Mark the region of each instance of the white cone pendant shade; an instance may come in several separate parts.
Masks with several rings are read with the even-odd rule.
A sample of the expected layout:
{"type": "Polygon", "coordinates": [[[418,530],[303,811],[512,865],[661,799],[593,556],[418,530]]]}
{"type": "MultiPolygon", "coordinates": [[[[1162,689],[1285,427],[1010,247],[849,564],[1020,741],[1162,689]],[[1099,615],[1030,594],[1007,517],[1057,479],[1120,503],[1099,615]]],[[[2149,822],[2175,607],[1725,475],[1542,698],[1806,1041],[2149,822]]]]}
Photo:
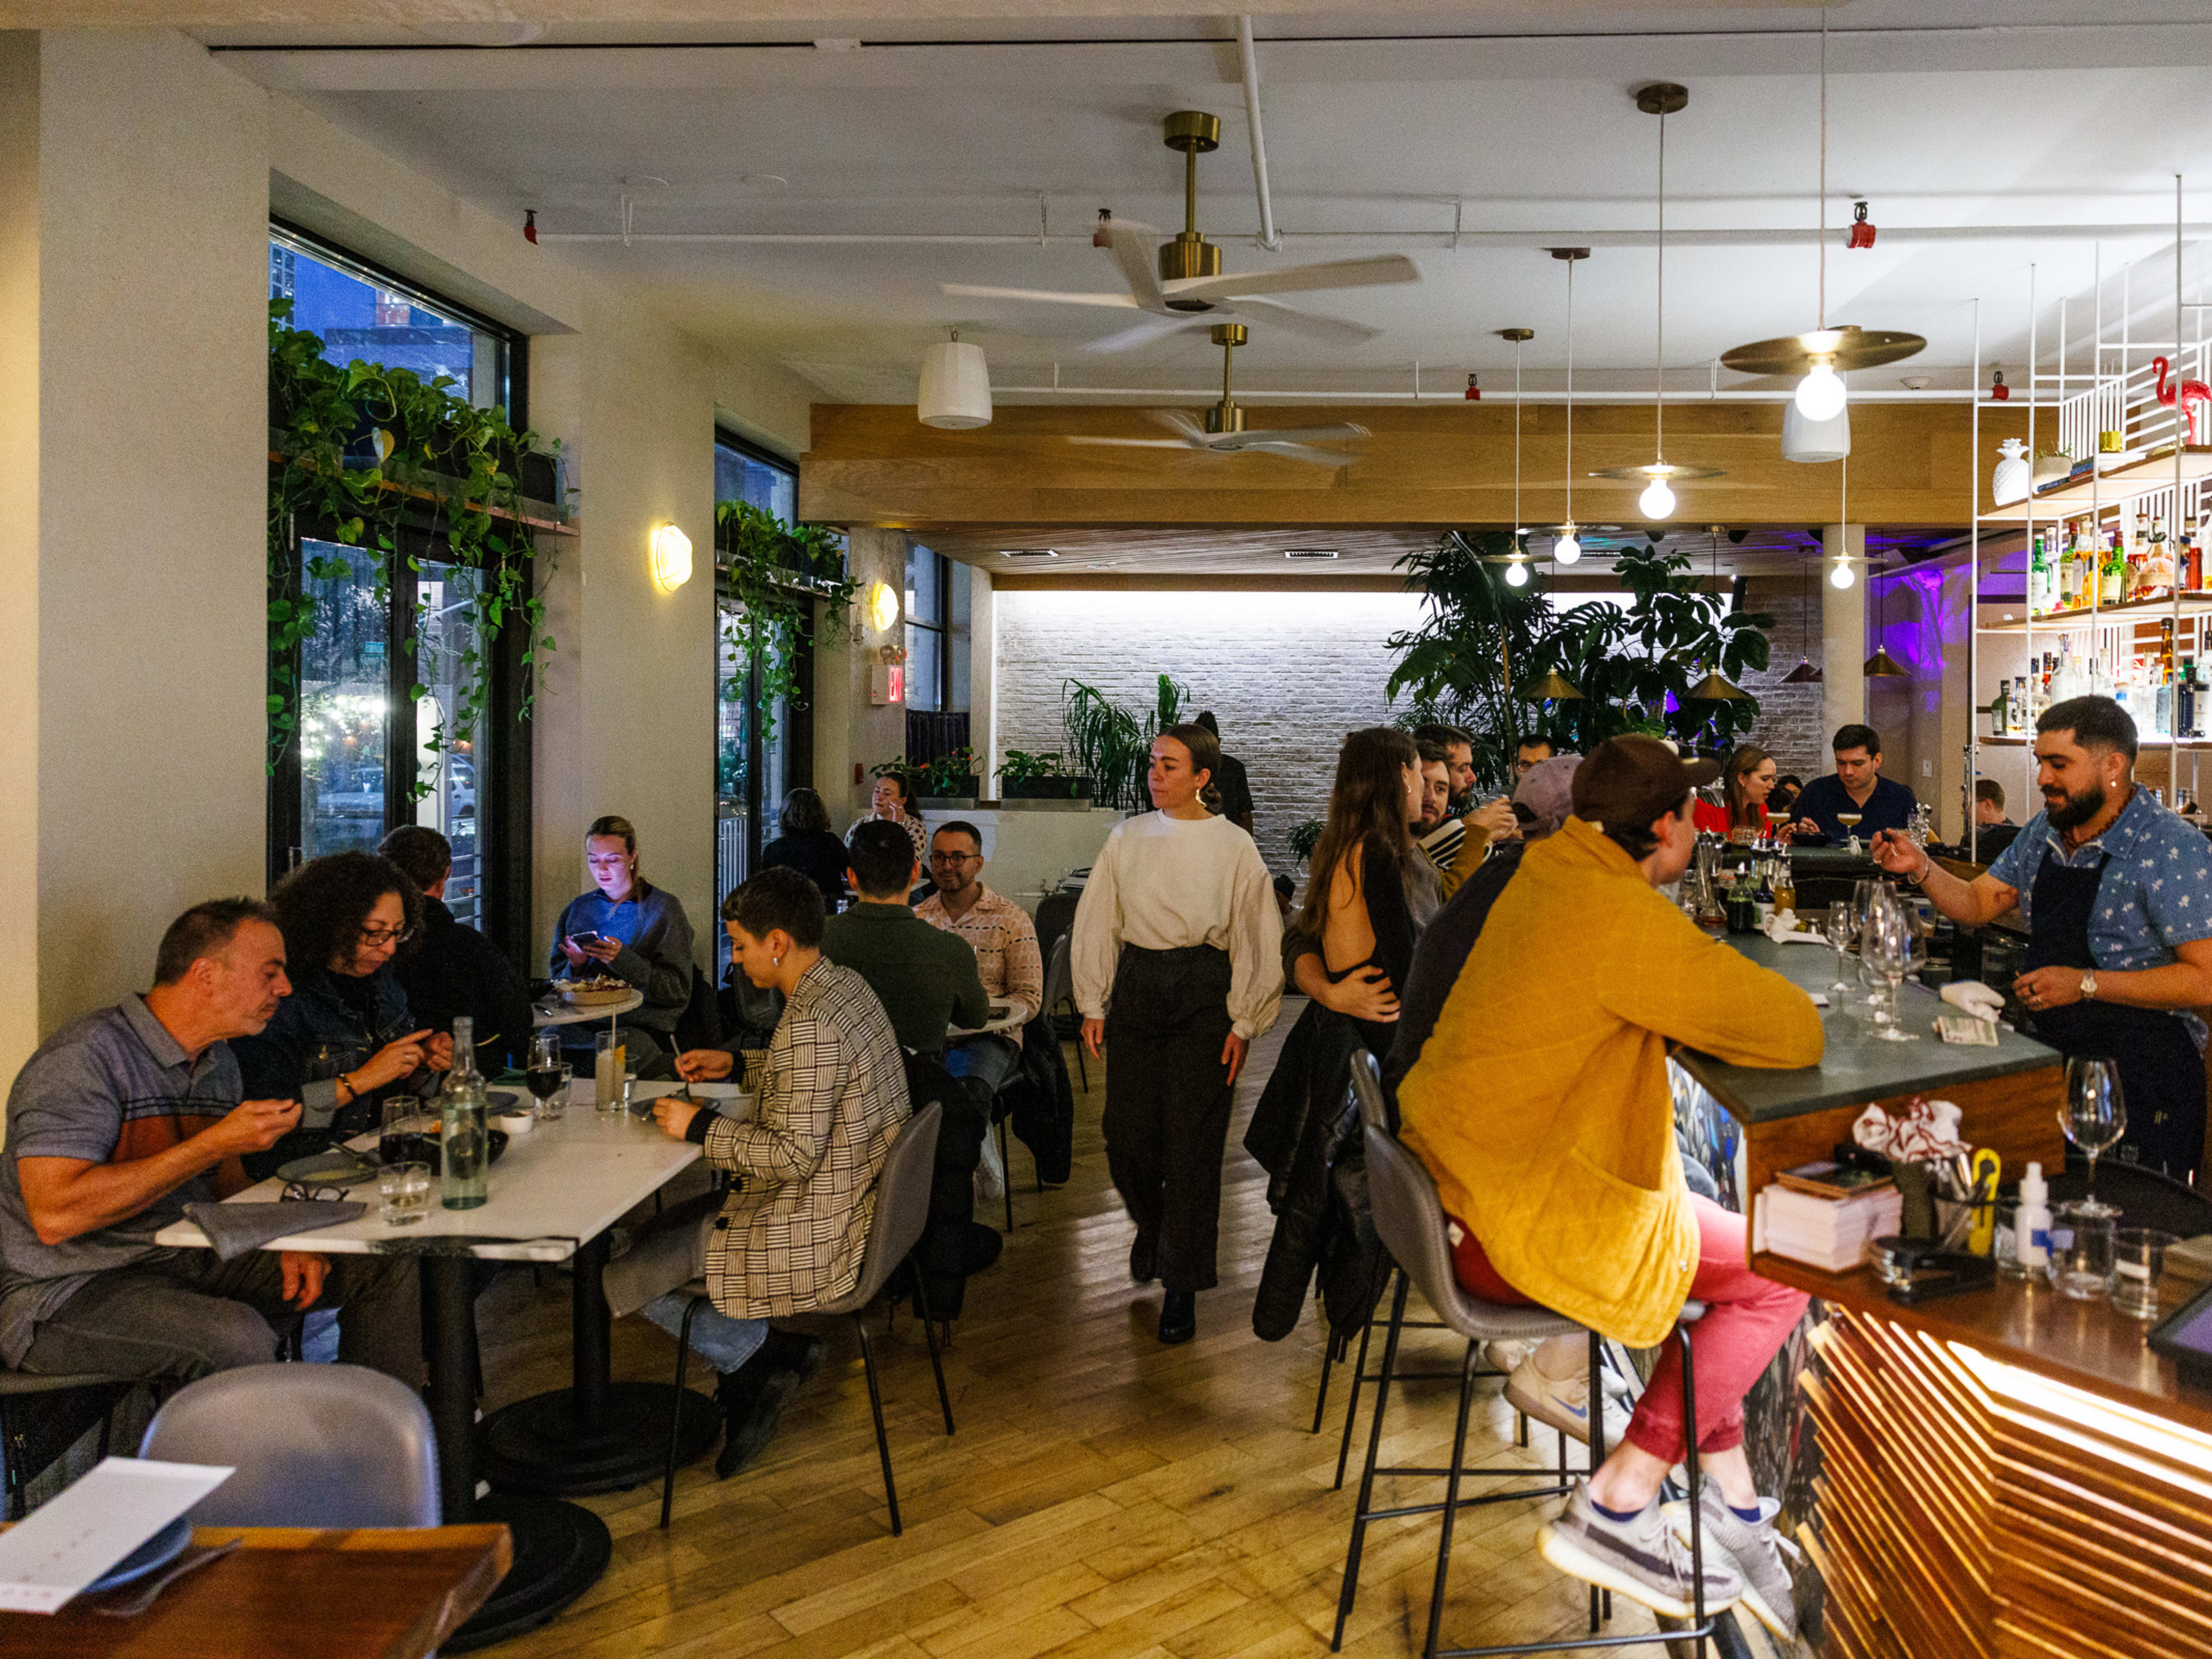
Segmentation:
{"type": "Polygon", "coordinates": [[[1841,410],[1827,420],[1809,420],[1795,400],[1785,407],[1782,439],[1782,453],[1786,461],[1810,464],[1828,463],[1844,459],[1851,451],[1849,409],[1841,410]]]}
{"type": "Polygon", "coordinates": [[[991,391],[985,356],[981,346],[953,340],[931,346],[922,362],[918,400],[918,414],[921,422],[941,429],[964,430],[989,425],[993,416],[991,391]]]}

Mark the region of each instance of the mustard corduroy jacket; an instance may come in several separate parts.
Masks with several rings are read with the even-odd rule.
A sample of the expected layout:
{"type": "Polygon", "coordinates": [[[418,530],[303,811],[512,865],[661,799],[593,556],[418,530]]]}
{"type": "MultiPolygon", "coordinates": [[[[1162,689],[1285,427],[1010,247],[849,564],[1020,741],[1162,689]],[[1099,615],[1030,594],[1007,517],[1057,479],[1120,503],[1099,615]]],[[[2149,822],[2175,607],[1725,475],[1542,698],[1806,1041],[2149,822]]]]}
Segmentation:
{"type": "Polygon", "coordinates": [[[1534,1301],[1631,1346],[1654,1346],[1666,1336],[1687,1297],[1699,1247],[1675,1141],[1666,1064],[1670,1040],[1746,1066],[1796,1067],[1817,1063],[1825,1046],[1820,1016],[1804,992],[1706,935],[1648,884],[1636,863],[1589,823],[1571,817],[1559,833],[1529,848],[1496,904],[1400,1095],[1402,1137],[1435,1176],[1445,1209],[1471,1229],[1501,1277],[1534,1301]]]}

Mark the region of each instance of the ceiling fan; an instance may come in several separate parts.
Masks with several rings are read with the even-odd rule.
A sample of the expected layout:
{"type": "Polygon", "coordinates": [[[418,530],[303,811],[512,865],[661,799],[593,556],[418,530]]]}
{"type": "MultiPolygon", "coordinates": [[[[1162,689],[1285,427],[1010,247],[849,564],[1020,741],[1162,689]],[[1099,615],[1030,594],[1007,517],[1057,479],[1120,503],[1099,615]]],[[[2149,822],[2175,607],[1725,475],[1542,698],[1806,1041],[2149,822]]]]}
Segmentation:
{"type": "Polygon", "coordinates": [[[1319,465],[1342,466],[1354,459],[1352,453],[1320,446],[1368,437],[1368,428],[1350,422],[1305,428],[1244,429],[1244,410],[1232,400],[1231,368],[1233,349],[1247,342],[1249,331],[1243,323],[1211,324],[1211,340],[1224,349],[1222,401],[1206,410],[1203,424],[1182,410],[1151,410],[1153,420],[1179,434],[1175,438],[1137,439],[1070,434],[1068,442],[1088,447],[1190,448],[1214,453],[1267,453],[1319,465]]]}
{"type": "Polygon", "coordinates": [[[1264,272],[1223,275],[1220,248],[1205,240],[1196,227],[1196,155],[1218,148],[1219,120],[1206,112],[1182,111],[1164,118],[1164,143],[1185,155],[1186,228],[1170,239],[1154,228],[1102,212],[1093,244],[1109,248],[1128,288],[1127,294],[1049,291],[952,283],[940,285],[947,295],[1140,310],[1150,314],[1144,321],[1088,344],[1088,352],[1118,351],[1208,324],[1208,313],[1268,321],[1324,343],[1350,345],[1375,337],[1380,331],[1335,319],[1316,316],[1262,295],[1416,282],[1419,273],[1410,259],[1399,254],[1295,266],[1264,272]]]}

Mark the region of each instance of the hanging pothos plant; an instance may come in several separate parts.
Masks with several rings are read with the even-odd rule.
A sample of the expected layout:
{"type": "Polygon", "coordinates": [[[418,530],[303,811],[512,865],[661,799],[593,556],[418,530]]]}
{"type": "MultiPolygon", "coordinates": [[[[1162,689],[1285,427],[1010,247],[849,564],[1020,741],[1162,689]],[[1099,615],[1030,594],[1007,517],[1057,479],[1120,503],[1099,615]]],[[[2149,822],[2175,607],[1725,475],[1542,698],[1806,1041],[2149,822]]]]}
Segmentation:
{"type": "Polygon", "coordinates": [[[827,525],[807,523],[792,526],[751,502],[725,501],[716,506],[717,557],[726,599],[720,621],[723,643],[735,659],[738,672],[722,681],[721,696],[726,702],[744,698],[748,667],[758,672],[761,737],[764,743],[775,735],[775,709],[780,702],[804,708],[807,694],[796,670],[802,642],[835,643],[845,636],[856,584],[847,571],[842,534],[827,525]],[[818,626],[814,606],[818,599],[822,605],[818,626]]]}
{"type": "MultiPolygon", "coordinates": [[[[550,555],[541,560],[517,485],[526,456],[542,448],[535,433],[514,431],[501,410],[477,407],[448,389],[459,382],[355,360],[342,368],[327,361],[319,336],[288,325],[293,302],[281,298],[270,305],[270,415],[272,447],[266,539],[270,670],[268,768],[273,775],[285,749],[301,735],[299,649],[326,620],[311,584],[344,578],[352,568],[341,557],[294,558],[294,546],[306,538],[375,550],[375,600],[388,602],[391,563],[404,526],[443,544],[443,561],[475,572],[471,635],[457,655],[453,707],[441,705],[418,745],[433,758],[414,786],[417,799],[431,792],[445,755],[477,726],[489,695],[491,649],[505,628],[525,629],[520,719],[533,712],[538,654],[556,648],[544,627],[544,583],[552,572],[550,555]]],[[[415,633],[428,649],[436,644],[418,599],[415,633]]],[[[418,707],[430,694],[418,678],[407,694],[418,707]]],[[[420,574],[422,561],[407,555],[407,570],[420,574]]]]}

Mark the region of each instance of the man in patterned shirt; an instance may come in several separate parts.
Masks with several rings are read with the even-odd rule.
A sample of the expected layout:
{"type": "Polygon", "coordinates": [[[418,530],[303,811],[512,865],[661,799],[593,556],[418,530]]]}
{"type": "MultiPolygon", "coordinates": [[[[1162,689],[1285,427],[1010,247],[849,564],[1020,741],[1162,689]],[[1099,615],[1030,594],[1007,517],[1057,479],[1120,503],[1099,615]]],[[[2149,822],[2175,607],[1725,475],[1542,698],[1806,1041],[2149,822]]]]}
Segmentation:
{"type": "MultiPolygon", "coordinates": [[[[1018,1028],[1042,1011],[1042,967],[1034,923],[1022,908],[988,889],[981,879],[984,862],[978,829],[966,822],[954,821],[939,827],[932,839],[928,872],[936,890],[915,907],[915,916],[968,942],[975,952],[980,975],[989,996],[1013,1004],[1018,1028]]],[[[945,1055],[946,1069],[955,1076],[976,1079],[994,1093],[1010,1077],[1019,1060],[1019,1042],[1012,1030],[1006,1035],[976,1036],[950,1044],[945,1055]]]]}
{"type": "Polygon", "coordinates": [[[2109,697],[2084,696],[2054,704],[2039,720],[2035,750],[2045,807],[1972,884],[1944,872],[1903,834],[1887,830],[1875,839],[1874,854],[1884,868],[1916,882],[1944,915],[1964,925],[1982,925],[2017,904],[2031,932],[2026,965],[2013,988],[2031,1014],[2035,1035],[2067,1054],[2102,1056],[2118,1061],[2128,1114],[2118,1156],[2187,1181],[2202,1159],[2204,1130],[2203,1023],[2191,1011],[2212,1002],[2212,853],[2203,834],[2133,782],[2137,732],[2127,712],[2109,697]]]}

